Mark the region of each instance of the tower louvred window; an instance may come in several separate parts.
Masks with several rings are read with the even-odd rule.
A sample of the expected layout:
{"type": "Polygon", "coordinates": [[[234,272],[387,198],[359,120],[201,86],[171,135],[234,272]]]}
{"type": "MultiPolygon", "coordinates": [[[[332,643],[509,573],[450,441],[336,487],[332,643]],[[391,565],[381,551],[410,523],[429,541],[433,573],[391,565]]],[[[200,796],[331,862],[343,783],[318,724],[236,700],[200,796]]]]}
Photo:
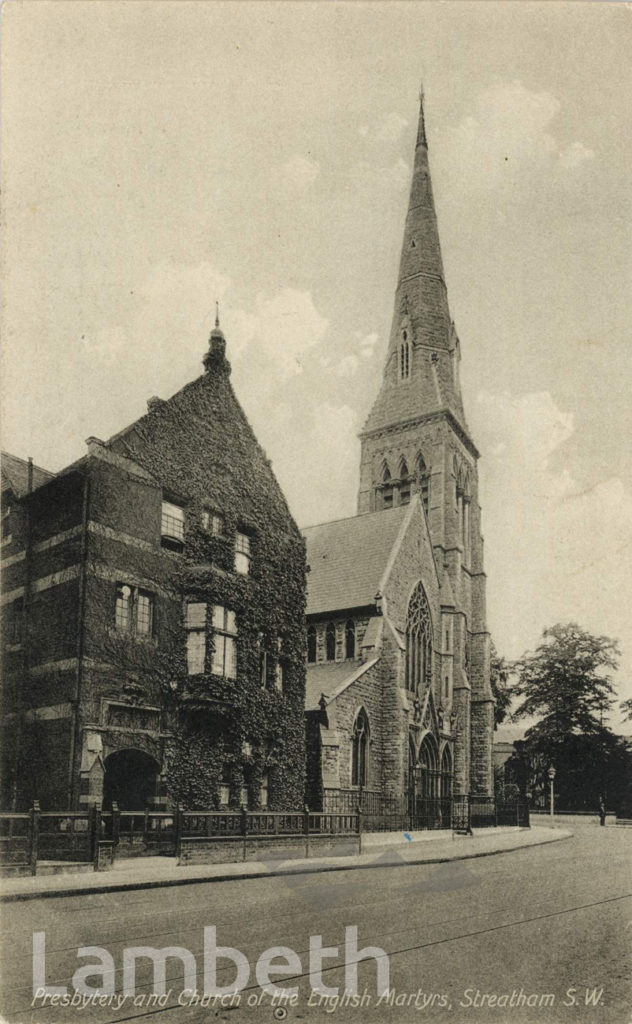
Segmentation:
{"type": "Polygon", "coordinates": [[[408,379],[410,375],[411,353],[410,344],[407,331],[403,330],[402,339],[399,350],[399,379],[404,380],[408,379]]]}
{"type": "Polygon", "coordinates": [[[392,485],[390,470],[386,464],[383,469],[382,478],[382,508],[391,508],[393,505],[393,483],[392,485]]]}

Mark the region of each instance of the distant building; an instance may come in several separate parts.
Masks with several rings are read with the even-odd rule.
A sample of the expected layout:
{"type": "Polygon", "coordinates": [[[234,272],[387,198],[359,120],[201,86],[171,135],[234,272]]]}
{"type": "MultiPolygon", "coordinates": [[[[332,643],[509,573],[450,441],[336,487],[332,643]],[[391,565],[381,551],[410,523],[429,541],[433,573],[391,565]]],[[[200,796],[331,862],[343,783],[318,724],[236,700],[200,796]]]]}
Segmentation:
{"type": "Polygon", "coordinates": [[[4,634],[3,723],[3,804],[24,807],[37,797],[44,809],[81,807],[99,800],[132,809],[165,804],[169,789],[190,805],[302,808],[304,795],[305,759],[303,717],[305,674],[304,645],[305,547],[265,455],[256,440],[230,384],[223,333],[216,324],[205,359],[205,373],[168,400],[150,399],[147,414],[107,442],[89,438],[87,455],[56,475],[7,455],[2,458],[2,545],[4,634]]]}
{"type": "Polygon", "coordinates": [[[490,640],[486,622],[481,512],[478,500],[477,451],[464,417],[459,378],[460,346],[449,311],[430,176],[422,100],[390,340],[380,390],[363,429],[357,517],[305,529],[308,565],[308,800],[315,806],[354,805],[361,790],[366,808],[407,803],[416,820],[423,824],[424,799],[453,794],[492,795],[493,698],[490,686],[490,640]]]}

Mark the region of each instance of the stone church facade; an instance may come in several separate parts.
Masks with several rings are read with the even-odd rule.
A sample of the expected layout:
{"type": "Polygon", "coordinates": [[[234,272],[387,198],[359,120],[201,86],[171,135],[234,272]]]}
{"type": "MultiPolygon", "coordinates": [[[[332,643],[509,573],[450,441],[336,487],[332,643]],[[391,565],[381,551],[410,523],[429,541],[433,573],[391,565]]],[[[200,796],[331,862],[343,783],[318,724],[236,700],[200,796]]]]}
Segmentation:
{"type": "Polygon", "coordinates": [[[379,392],[362,431],[358,516],[305,529],[308,565],[308,646],[307,707],[309,799],[317,806],[329,806],[362,790],[365,807],[375,807],[451,795],[488,797],[493,793],[492,764],[493,698],[490,686],[490,639],[486,623],[481,512],[478,500],[477,451],[465,420],[459,380],[460,344],[449,310],[430,175],[422,98],[391,333],[379,392]]]}

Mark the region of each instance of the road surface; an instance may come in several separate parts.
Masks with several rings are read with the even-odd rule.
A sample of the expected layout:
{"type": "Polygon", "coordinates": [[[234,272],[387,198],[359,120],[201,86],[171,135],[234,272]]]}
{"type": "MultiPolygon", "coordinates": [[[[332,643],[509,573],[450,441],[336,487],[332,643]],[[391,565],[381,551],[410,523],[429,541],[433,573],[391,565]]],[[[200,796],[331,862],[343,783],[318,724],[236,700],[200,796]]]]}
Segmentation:
{"type": "Polygon", "coordinates": [[[345,1021],[450,1024],[528,1022],[535,1024],[632,1024],[630,950],[632,943],[631,830],[577,825],[573,839],[507,854],[450,863],[186,886],[174,888],[49,899],[3,906],[3,1020],[37,1024],[134,1021],[138,1024],[198,1024],[202,1022],[345,1021]],[[204,997],[205,948],[208,984],[216,964],[215,986],[231,986],[238,968],[214,950],[215,946],[232,947],[241,966],[243,987],[238,996],[204,997]],[[164,960],[164,995],[160,994],[160,962],[128,952],[127,996],[123,996],[125,949],[179,947],[164,960]],[[262,954],[271,947],[286,947],[277,963],[286,974],[267,972],[262,954]],[[267,977],[284,990],[297,989],[291,997],[261,991],[267,977]],[[354,948],[376,947],[376,956],[354,965],[354,948]],[[39,950],[45,941],[45,956],[33,963],[33,933],[39,950]],[[59,989],[33,1000],[33,987],[59,989]],[[100,1006],[92,991],[100,986],[104,989],[100,1006]],[[98,947],[90,955],[80,947],[98,947]]]}

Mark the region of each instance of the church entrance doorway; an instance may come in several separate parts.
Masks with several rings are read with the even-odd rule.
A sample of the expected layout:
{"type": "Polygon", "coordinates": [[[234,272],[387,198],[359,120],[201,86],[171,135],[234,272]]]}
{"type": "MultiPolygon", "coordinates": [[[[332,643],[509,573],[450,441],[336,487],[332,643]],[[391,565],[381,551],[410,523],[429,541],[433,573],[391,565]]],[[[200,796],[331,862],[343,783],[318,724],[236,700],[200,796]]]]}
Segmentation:
{"type": "Polygon", "coordinates": [[[446,794],[442,771],[439,765],[439,753],[436,742],[431,734],[426,734],[416,754],[414,740],[410,736],[409,751],[408,801],[408,810],[411,829],[451,828],[451,796],[446,794]]]}
{"type": "Polygon", "coordinates": [[[154,758],[140,750],[130,748],[114,752],[106,758],[103,797],[103,809],[111,809],[112,803],[117,802],[120,811],[134,811],[143,810],[152,804],[156,795],[160,766],[154,758]]]}

